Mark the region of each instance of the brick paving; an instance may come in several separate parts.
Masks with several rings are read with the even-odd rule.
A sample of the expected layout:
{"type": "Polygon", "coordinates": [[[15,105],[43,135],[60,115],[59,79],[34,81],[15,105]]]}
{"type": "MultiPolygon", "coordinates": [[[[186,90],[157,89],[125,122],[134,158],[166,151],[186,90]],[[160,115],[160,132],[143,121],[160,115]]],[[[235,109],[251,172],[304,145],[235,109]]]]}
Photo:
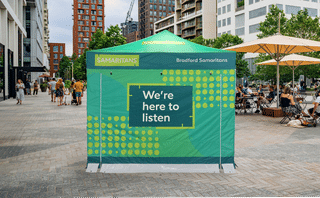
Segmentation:
{"type": "Polygon", "coordinates": [[[215,174],[175,173],[119,174],[85,173],[86,159],[86,99],[82,106],[66,106],[58,107],[56,103],[52,103],[47,93],[40,93],[39,96],[27,96],[23,105],[16,105],[14,99],[0,102],[0,197],[33,197],[65,197],[134,196],[138,197],[147,196],[166,196],[185,197],[234,196],[238,197],[247,196],[320,196],[320,127],[299,129],[287,127],[279,124],[280,118],[271,118],[258,115],[242,115],[236,116],[236,128],[235,161],[238,167],[235,174],[215,174]]]}

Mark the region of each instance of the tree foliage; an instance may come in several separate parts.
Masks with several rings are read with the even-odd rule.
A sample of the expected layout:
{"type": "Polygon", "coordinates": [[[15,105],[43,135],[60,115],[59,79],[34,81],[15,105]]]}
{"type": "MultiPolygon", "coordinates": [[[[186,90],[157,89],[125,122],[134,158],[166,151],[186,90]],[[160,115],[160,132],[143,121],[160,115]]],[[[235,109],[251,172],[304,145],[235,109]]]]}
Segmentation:
{"type": "MultiPolygon", "coordinates": [[[[301,38],[312,40],[319,40],[320,32],[320,25],[318,16],[313,19],[310,15],[309,17],[307,9],[301,10],[295,15],[292,14],[290,19],[286,19],[283,11],[278,9],[276,6],[272,5],[270,11],[267,15],[265,21],[261,22],[259,29],[262,32],[256,36],[259,38],[267,37],[275,34],[278,32],[279,16],[280,12],[280,33],[283,35],[301,38]]],[[[309,78],[320,78],[320,69],[319,65],[309,65],[307,66],[299,66],[295,71],[295,79],[299,79],[299,75],[303,75],[309,78]]],[[[276,76],[276,66],[257,66],[257,76],[262,80],[270,80],[275,82],[276,76]]],[[[292,69],[284,66],[280,66],[280,82],[287,82],[292,80],[292,69]]],[[[257,63],[272,59],[269,55],[264,54],[260,54],[256,60],[256,64],[257,63]]],[[[320,58],[320,52],[311,52],[309,53],[300,53],[301,55],[312,56],[310,57],[320,58]]]]}
{"type": "Polygon", "coordinates": [[[59,69],[58,71],[60,75],[60,77],[64,78],[68,78],[69,75],[70,77],[70,73],[72,64],[70,60],[67,56],[64,56],[60,61],[59,65],[59,69]]]}
{"type": "Polygon", "coordinates": [[[92,34],[91,40],[89,43],[89,49],[85,49],[83,54],[78,58],[77,59],[75,54],[71,57],[74,61],[74,78],[79,79],[86,79],[86,52],[90,50],[95,50],[112,47],[121,45],[126,44],[126,38],[122,36],[121,31],[121,29],[117,26],[119,25],[113,26],[111,25],[104,34],[101,30],[98,29],[93,35],[92,34]]]}
{"type": "MultiPolygon", "coordinates": [[[[231,35],[232,34],[223,34],[222,36],[215,39],[214,40],[210,39],[205,39],[201,36],[191,40],[192,42],[209,47],[221,49],[243,43],[243,41],[240,37],[231,35]]],[[[248,68],[248,62],[243,59],[244,53],[238,53],[237,51],[236,56],[236,72],[237,78],[240,78],[251,75],[250,71],[248,68]]]]}

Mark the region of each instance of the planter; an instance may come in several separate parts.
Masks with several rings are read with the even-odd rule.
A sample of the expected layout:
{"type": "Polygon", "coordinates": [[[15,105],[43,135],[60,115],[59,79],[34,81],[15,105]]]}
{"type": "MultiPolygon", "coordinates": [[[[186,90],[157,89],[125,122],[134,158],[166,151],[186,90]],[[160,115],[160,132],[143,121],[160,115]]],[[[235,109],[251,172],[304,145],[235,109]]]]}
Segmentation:
{"type": "Polygon", "coordinates": [[[48,87],[41,87],[40,90],[41,88],[41,92],[46,92],[47,88],[48,87]]]}

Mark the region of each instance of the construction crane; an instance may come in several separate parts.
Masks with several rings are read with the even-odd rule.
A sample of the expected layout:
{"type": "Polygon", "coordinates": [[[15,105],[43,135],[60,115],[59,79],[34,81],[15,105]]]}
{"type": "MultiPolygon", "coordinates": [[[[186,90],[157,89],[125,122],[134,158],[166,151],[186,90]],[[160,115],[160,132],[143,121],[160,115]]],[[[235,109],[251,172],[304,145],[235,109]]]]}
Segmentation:
{"type": "Polygon", "coordinates": [[[124,35],[128,33],[127,26],[128,28],[128,23],[132,21],[133,19],[131,18],[131,14],[134,4],[135,0],[132,0],[128,11],[127,14],[126,18],[125,23],[121,23],[123,34],[124,35]]]}

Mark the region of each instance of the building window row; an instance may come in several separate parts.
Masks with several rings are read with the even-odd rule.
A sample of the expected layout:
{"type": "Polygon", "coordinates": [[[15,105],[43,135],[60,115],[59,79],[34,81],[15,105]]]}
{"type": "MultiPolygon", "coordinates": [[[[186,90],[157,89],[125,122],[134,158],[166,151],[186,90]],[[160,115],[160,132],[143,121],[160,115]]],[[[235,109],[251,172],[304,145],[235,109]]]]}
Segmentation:
{"type": "Polygon", "coordinates": [[[227,4],[229,5],[218,8],[218,15],[224,14],[228,12],[231,12],[231,4],[227,4]]]}
{"type": "Polygon", "coordinates": [[[250,11],[249,12],[249,19],[251,19],[266,15],[267,11],[266,6],[250,11]]]}
{"type": "Polygon", "coordinates": [[[175,5],[175,0],[167,0],[169,1],[165,0],[149,0],[150,3],[154,3],[165,4],[168,2],[169,5],[175,5]]]}
{"type": "Polygon", "coordinates": [[[253,4],[255,2],[256,3],[260,2],[260,0],[249,0],[249,5],[253,4]]]}
{"type": "Polygon", "coordinates": [[[219,20],[217,26],[219,27],[217,28],[223,27],[229,25],[231,25],[231,17],[230,17],[226,19],[219,20]]]}

